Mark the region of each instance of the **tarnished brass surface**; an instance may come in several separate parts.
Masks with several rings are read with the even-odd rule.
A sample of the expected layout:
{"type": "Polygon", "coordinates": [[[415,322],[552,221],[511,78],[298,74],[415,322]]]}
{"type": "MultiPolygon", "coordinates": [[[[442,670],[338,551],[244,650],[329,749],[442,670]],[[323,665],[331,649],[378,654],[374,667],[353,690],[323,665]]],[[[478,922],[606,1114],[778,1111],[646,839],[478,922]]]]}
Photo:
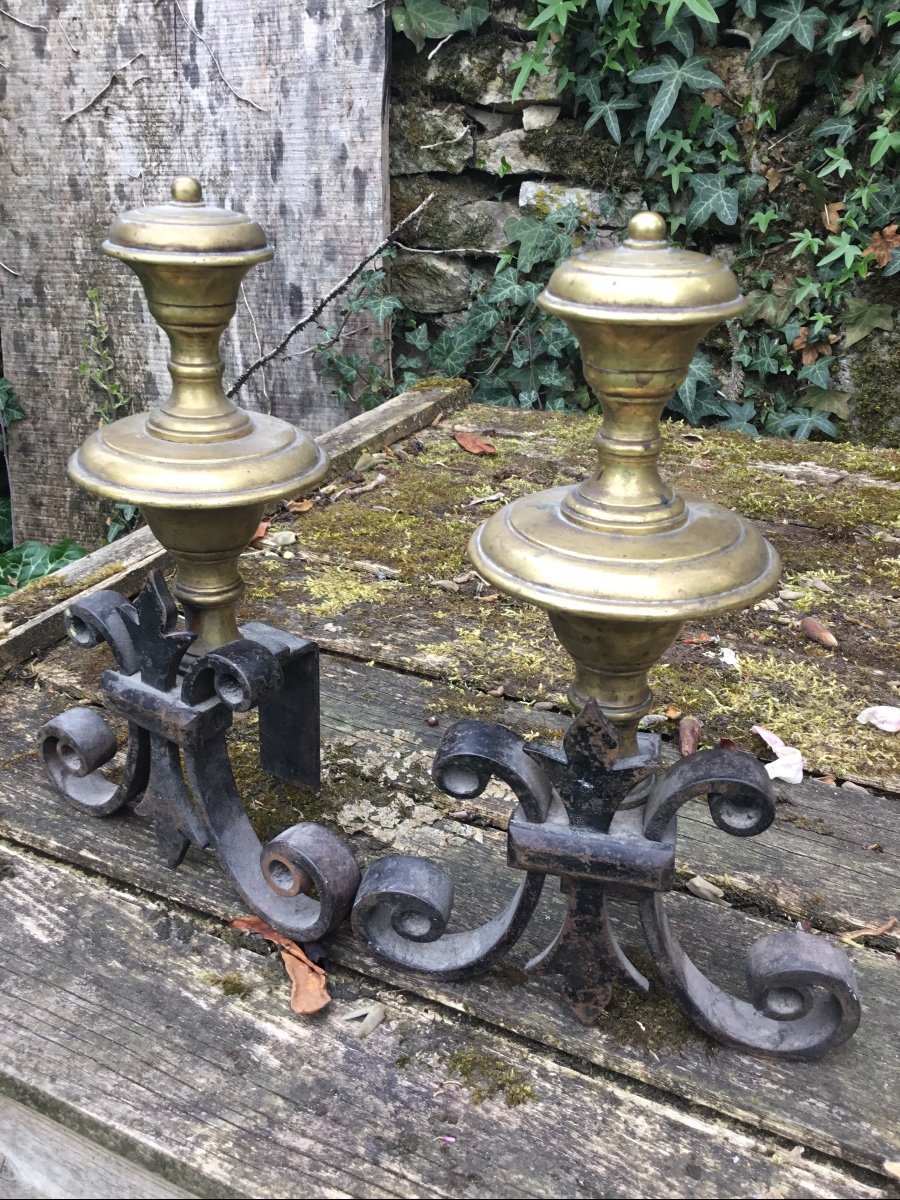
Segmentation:
{"type": "Polygon", "coordinates": [[[676,638],[685,621],[749,605],[774,586],[781,568],[776,552],[748,522],[718,505],[681,498],[661,478],[656,464],[661,446],[659,420],[663,407],[684,380],[700,337],[715,325],[742,312],[745,304],[733,273],[717,259],[668,247],[663,217],[643,211],[632,218],[623,245],[611,251],[592,251],[558,266],[538,303],[567,322],[579,340],[586,379],[602,405],[604,417],[597,439],[598,467],[593,477],[575,486],[528,495],[503,508],[475,531],[468,551],[479,572],[497,588],[547,609],[558,637],[576,662],[576,678],[569,697],[576,710],[593,696],[619,729],[621,755],[637,754],[636,725],[651,703],[646,672],[676,638]]]}
{"type": "Polygon", "coordinates": [[[233,610],[242,588],[236,560],[254,533],[266,504],[315,484],[325,473],[328,459],[315,441],[285,421],[239,409],[223,392],[219,341],[235,310],[242,278],[251,267],[274,256],[261,227],[244,215],[204,204],[199,182],[186,176],[174,180],[170,202],[124,213],[116,219],[102,250],[128,264],[141,280],[151,313],[169,337],[171,351],[168,365],[173,384],[171,395],[159,408],[123,418],[94,432],[71,458],[68,472],[77,483],[105,497],[139,505],[153,532],[177,561],[175,593],[184,606],[190,628],[199,635],[191,653],[201,654],[239,636],[233,610]]]}

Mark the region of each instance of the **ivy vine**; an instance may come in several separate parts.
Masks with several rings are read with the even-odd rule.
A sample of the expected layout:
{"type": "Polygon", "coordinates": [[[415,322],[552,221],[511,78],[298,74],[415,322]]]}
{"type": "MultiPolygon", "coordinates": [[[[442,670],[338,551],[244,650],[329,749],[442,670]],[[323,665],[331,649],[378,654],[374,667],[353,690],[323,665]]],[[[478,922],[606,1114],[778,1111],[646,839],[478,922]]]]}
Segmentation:
{"type": "MultiPolygon", "coordinates": [[[[896,0],[778,0],[758,6],[756,0],[529,0],[521,51],[509,74],[510,102],[518,100],[532,77],[556,72],[561,104],[594,136],[627,148],[643,178],[643,200],[666,215],[673,238],[702,251],[725,242],[748,299],[747,313],[704,345],[670,408],[686,420],[798,438],[837,435],[836,421],[847,418],[848,393],[842,384],[842,354],[875,330],[892,330],[895,314],[882,281],[900,273],[900,180],[900,15],[896,0]],[[800,61],[808,79],[805,106],[780,130],[778,108],[765,85],[774,73],[800,61]],[[725,51],[740,60],[740,70],[728,75],[725,51]]],[[[365,274],[341,315],[364,308],[393,325],[394,373],[341,354],[332,329],[326,333],[322,360],[337,379],[338,394],[368,406],[430,374],[462,375],[472,381],[477,399],[495,404],[554,409],[592,404],[582,380],[574,341],[562,325],[533,306],[555,263],[594,240],[598,229],[577,209],[567,207],[542,217],[530,214],[506,222],[508,245],[499,257],[492,282],[474,298],[464,320],[443,329],[404,310],[383,271],[365,274]]],[[[422,50],[430,40],[472,35],[490,18],[488,1],[403,0],[392,8],[394,27],[422,50]]]]}

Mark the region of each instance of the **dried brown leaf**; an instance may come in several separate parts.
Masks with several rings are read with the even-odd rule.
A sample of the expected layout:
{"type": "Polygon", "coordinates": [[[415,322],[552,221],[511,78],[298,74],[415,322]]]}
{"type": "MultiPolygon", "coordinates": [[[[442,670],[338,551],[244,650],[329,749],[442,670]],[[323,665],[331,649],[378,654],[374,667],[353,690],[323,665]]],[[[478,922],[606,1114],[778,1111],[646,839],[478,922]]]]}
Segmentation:
{"type": "Polygon", "coordinates": [[[327,976],[324,970],[311,961],[298,944],[270,926],[256,915],[237,919],[231,922],[231,928],[242,932],[256,934],[280,947],[281,956],[292,985],[290,1008],[299,1015],[308,1015],[319,1010],[329,1003],[331,998],[327,990],[327,976]]]}
{"type": "Polygon", "coordinates": [[[823,212],[821,217],[824,228],[829,232],[833,234],[839,233],[841,224],[841,214],[847,207],[845,202],[841,201],[835,201],[824,206],[823,212]]]}
{"type": "Polygon", "coordinates": [[[497,448],[490,442],[473,433],[461,431],[456,431],[453,436],[459,445],[470,454],[477,455],[497,455],[497,448]]]}
{"type": "Polygon", "coordinates": [[[295,513],[300,513],[310,511],[314,506],[314,500],[308,497],[307,499],[290,501],[287,506],[288,511],[295,513]]]}
{"type": "Polygon", "coordinates": [[[775,168],[771,166],[766,169],[764,173],[767,183],[767,188],[769,195],[773,192],[780,186],[784,179],[784,175],[775,168]]]}
{"type": "Polygon", "coordinates": [[[331,998],[327,990],[327,976],[322,968],[311,962],[297,945],[292,950],[282,949],[281,955],[287,974],[291,981],[291,994],[290,1003],[292,1011],[298,1015],[309,1015],[318,1011],[330,1003],[331,998]]]}
{"type": "Polygon", "coordinates": [[[892,250],[900,247],[900,236],[897,224],[892,224],[875,233],[870,244],[863,253],[867,255],[873,255],[879,267],[885,267],[891,259],[892,250]]]}
{"type": "Polygon", "coordinates": [[[271,520],[262,520],[259,524],[250,542],[251,547],[265,537],[271,524],[271,520]]]}
{"type": "Polygon", "coordinates": [[[804,616],[799,623],[800,630],[809,638],[830,649],[838,648],[838,641],[832,632],[814,616],[804,616]]]}
{"type": "Polygon", "coordinates": [[[679,724],[679,745],[682,756],[686,757],[692,755],[698,750],[702,728],[701,722],[695,717],[689,716],[683,718],[679,724]]]}

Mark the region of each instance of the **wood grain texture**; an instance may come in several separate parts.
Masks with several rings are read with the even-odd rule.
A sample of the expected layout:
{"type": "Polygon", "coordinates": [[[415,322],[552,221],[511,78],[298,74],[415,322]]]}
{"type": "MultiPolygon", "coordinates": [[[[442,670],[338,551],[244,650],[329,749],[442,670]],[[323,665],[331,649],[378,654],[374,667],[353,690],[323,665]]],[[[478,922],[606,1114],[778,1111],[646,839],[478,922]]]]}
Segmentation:
{"type": "Polygon", "coordinates": [[[90,1197],[94,1200],[180,1200],[192,1194],[176,1187],[27,1107],[0,1094],[0,1200],[76,1200],[81,1197],[90,1197]]]}
{"type": "MultiPolygon", "coordinates": [[[[480,980],[454,984],[403,974],[373,958],[349,935],[338,938],[331,953],[338,963],[569,1054],[572,1058],[629,1077],[877,1172],[900,1155],[900,1116],[893,1098],[900,1064],[895,1033],[900,981],[893,956],[858,947],[851,951],[859,976],[864,1013],[861,1028],[851,1041],[820,1063],[771,1063],[715,1047],[681,1020],[672,1002],[658,994],[649,1006],[618,1004],[596,1030],[584,1030],[561,1004],[556,979],[544,975],[524,980],[518,968],[530,953],[553,938],[560,921],[559,894],[549,885],[528,936],[509,962],[480,980]]],[[[43,779],[34,751],[26,751],[34,726],[65,706],[56,690],[32,691],[26,712],[11,692],[0,711],[3,756],[0,783],[0,836],[199,911],[231,920],[243,908],[210,855],[192,852],[177,872],[162,867],[151,828],[132,814],[94,821],[71,809],[43,779]]],[[[325,757],[329,780],[312,816],[348,834],[347,808],[377,797],[382,819],[395,807],[410,812],[408,758],[415,754],[421,778],[426,774],[433,731],[419,718],[420,737],[413,730],[418,700],[408,695],[410,723],[405,730],[398,676],[354,665],[326,664],[324,696],[325,757]],[[349,776],[335,770],[335,758],[355,764],[349,776]],[[366,765],[380,762],[383,774],[366,765]]],[[[456,912],[460,921],[476,923],[493,915],[513,886],[500,833],[473,827],[425,809],[416,821],[399,821],[376,837],[353,836],[350,841],[360,861],[385,852],[418,854],[439,861],[457,880],[456,912]]],[[[702,970],[741,994],[743,951],[754,938],[786,926],[678,894],[671,901],[677,930],[702,970]]],[[[702,854],[729,853],[728,843],[747,843],[710,832],[702,854]]],[[[90,688],[69,675],[71,698],[91,698],[90,688]]],[[[779,866],[784,877],[797,870],[796,859],[784,854],[779,866]]],[[[622,936],[624,945],[641,945],[633,931],[622,936]]],[[[514,713],[504,710],[497,718],[514,724],[514,713]]]]}
{"type": "Polygon", "coordinates": [[[318,1017],[300,1021],[289,1013],[278,959],[227,944],[217,926],[14,851],[7,852],[0,894],[12,917],[0,930],[5,967],[0,987],[0,1089],[85,1132],[98,1142],[202,1196],[476,1197],[631,1196],[713,1197],[743,1195],[751,1178],[755,1194],[806,1197],[875,1197],[889,1194],[878,1182],[854,1180],[838,1164],[805,1162],[767,1136],[733,1128],[713,1114],[686,1113],[664,1098],[610,1078],[590,1078],[542,1051],[477,1022],[467,1022],[356,977],[332,973],[333,1003],[318,1017]],[[507,1071],[523,1102],[510,1107],[502,1089],[474,1104],[474,1088],[461,1079],[460,1056],[507,1071]],[[344,1018],[360,999],[378,996],[388,1018],[362,1043],[344,1018]],[[223,979],[239,980],[241,995],[223,994],[223,979]]]}
{"type": "MultiPolygon", "coordinates": [[[[65,532],[85,541],[98,536],[97,505],[68,484],[65,460],[95,422],[95,399],[75,368],[85,357],[86,288],[98,287],[122,386],[141,407],[153,405],[168,388],[162,335],[149,318],[139,284],[130,271],[97,253],[115,212],[168,198],[172,176],[188,172],[202,180],[207,200],[246,211],[263,225],[277,250],[275,263],[252,272],[224,347],[227,381],[274,341],[383,239],[386,228],[384,115],[386,48],[384,7],[334,0],[246,3],[242,0],[23,0],[15,13],[49,32],[29,30],[0,15],[0,57],[10,66],[0,73],[0,151],[5,167],[0,187],[0,258],[20,275],[0,271],[0,323],[5,373],[21,396],[27,416],[11,433],[16,535],[53,540],[65,532]]],[[[269,409],[316,434],[348,417],[316,376],[311,356],[298,354],[316,335],[308,329],[292,343],[291,352],[256,375],[241,397],[248,408],[269,409]]],[[[371,350],[371,331],[362,317],[353,347],[363,355],[371,350]]]]}

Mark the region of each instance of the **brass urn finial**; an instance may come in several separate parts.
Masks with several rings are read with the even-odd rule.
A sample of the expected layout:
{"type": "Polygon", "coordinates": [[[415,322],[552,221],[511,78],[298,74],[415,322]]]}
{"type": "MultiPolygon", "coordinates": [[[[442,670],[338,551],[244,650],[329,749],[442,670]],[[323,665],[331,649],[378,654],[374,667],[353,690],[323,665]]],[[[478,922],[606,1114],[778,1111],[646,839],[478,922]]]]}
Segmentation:
{"type": "Polygon", "coordinates": [[[199,181],[185,176],[174,179],[170,201],[119,215],[101,249],[128,264],[141,281],[151,313],[170,339],[171,396],[159,407],[114,422],[92,434],[70,459],[69,476],[87,489],[110,498],[139,506],[151,529],[177,562],[175,593],[184,606],[189,628],[198,636],[191,653],[199,654],[239,637],[234,608],[243,588],[236,562],[257,527],[266,505],[315,484],[327,469],[327,458],[316,442],[284,420],[239,409],[223,392],[219,341],[234,313],[241,283],[249,268],[274,257],[262,228],[245,215],[205,204],[199,181]]]}
{"type": "Polygon", "coordinates": [[[567,323],[579,340],[585,376],[601,405],[604,417],[596,442],[599,463],[592,477],[575,486],[524,496],[494,515],[474,532],[469,551],[477,570],[494,586],[546,609],[556,634],[575,661],[576,673],[569,700],[577,711],[592,697],[618,728],[620,758],[638,755],[637,724],[652,702],[647,672],[675,639],[686,621],[749,605],[774,586],[781,568],[776,552],[748,522],[716,504],[682,499],[661,478],[656,464],[662,444],[658,422],[664,406],[684,380],[700,337],[717,324],[739,314],[746,306],[733,273],[718,259],[668,246],[664,217],[650,211],[632,216],[623,245],[608,251],[591,251],[559,265],[538,302],[567,323]]]}

